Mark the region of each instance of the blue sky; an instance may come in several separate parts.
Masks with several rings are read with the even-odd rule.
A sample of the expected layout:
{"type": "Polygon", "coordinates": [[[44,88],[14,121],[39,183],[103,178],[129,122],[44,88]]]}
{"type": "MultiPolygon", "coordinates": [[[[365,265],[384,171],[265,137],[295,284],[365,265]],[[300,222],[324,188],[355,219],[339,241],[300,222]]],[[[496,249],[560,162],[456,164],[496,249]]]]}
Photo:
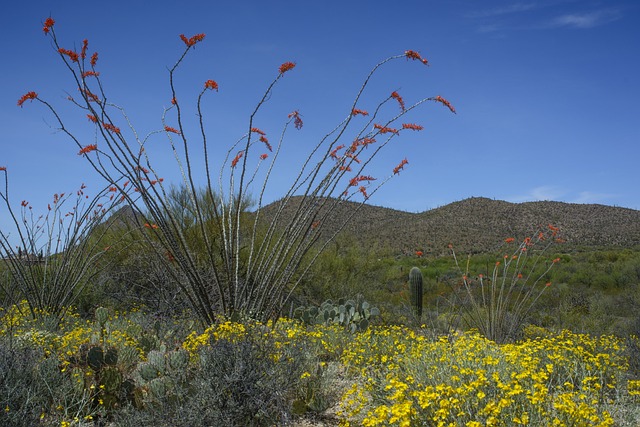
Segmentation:
{"type": "MultiPolygon", "coordinates": [[[[429,67],[403,60],[392,63],[375,77],[361,107],[369,109],[396,89],[408,103],[439,94],[456,106],[456,116],[437,103],[425,105],[406,119],[424,126],[424,131],[401,138],[375,165],[371,174],[381,177],[406,156],[410,165],[370,199],[370,203],[416,213],[475,195],[514,202],[541,200],[604,204],[640,209],[638,166],[640,158],[640,4],[636,1],[545,0],[541,1],[338,1],[302,2],[268,1],[161,1],[58,2],[33,0],[5,5],[0,20],[0,45],[4,56],[0,86],[0,164],[9,170],[11,195],[16,206],[24,199],[43,208],[54,193],[76,189],[82,182],[96,190],[101,184],[68,139],[52,128],[53,118],[39,105],[27,103],[20,109],[15,102],[31,89],[58,107],[88,145],[93,141],[84,113],[70,109],[65,97],[74,90],[67,73],[40,27],[49,14],[56,20],[56,33],[63,46],[79,48],[85,37],[100,56],[98,69],[112,101],[125,108],[141,135],[161,128],[161,114],[169,99],[167,68],[175,62],[184,46],[177,36],[205,33],[207,38],[192,52],[178,75],[178,86],[187,95],[209,78],[218,81],[221,90],[207,101],[208,135],[222,148],[244,133],[249,113],[285,60],[298,65],[280,81],[256,123],[275,139],[291,110],[299,110],[306,124],[303,129],[288,136],[286,153],[266,198],[277,199],[305,152],[348,113],[352,100],[369,69],[382,59],[409,49],[418,51],[431,62],[429,67]]],[[[159,154],[157,162],[170,168],[170,156],[159,154]]]]}

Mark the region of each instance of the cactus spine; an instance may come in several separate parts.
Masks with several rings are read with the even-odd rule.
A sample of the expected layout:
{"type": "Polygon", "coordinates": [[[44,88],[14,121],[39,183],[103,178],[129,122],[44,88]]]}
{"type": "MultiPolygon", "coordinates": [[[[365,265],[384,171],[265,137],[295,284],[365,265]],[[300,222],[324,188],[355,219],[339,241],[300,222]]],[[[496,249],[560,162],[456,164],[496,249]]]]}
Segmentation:
{"type": "Polygon", "coordinates": [[[410,283],[411,303],[414,315],[419,319],[421,319],[423,310],[423,279],[421,271],[418,267],[414,267],[410,270],[409,279],[410,283]]]}

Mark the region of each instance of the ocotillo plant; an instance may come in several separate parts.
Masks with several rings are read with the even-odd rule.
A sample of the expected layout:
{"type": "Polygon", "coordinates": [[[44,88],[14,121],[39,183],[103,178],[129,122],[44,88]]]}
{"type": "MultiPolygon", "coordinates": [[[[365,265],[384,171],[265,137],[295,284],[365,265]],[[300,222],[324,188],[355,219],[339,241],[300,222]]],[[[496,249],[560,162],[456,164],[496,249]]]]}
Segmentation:
{"type": "Polygon", "coordinates": [[[414,314],[418,319],[421,319],[423,311],[423,278],[421,270],[417,267],[413,267],[410,271],[409,275],[410,289],[411,306],[414,314]]]}
{"type": "Polygon", "coordinates": [[[218,82],[210,79],[202,84],[195,103],[197,121],[193,133],[186,120],[187,96],[179,93],[175,83],[179,66],[206,34],[179,37],[185,45],[168,74],[170,105],[160,117],[161,128],[140,139],[123,107],[110,103],[97,66],[98,54],[88,55],[88,41],[84,40],[80,52],[61,47],[54,27],[55,21],[48,17],[43,28],[57,54],[71,74],[73,85],[79,88],[79,98],[73,100],[96,132],[96,143],[83,146],[51,103],[39,98],[36,92],[28,92],[19,101],[19,106],[28,101],[37,101],[49,109],[57,121],[61,131],[69,136],[86,160],[121,196],[149,219],[147,230],[154,252],[162,259],[195,312],[205,324],[214,322],[217,314],[232,316],[238,313],[259,319],[278,318],[285,303],[317,256],[357,212],[356,208],[345,218],[334,218],[335,209],[345,202],[359,198],[362,204],[392,177],[398,174],[408,162],[405,158],[388,175],[378,180],[366,173],[374,158],[402,133],[422,130],[422,125],[401,122],[402,117],[427,101],[439,103],[455,112],[450,103],[440,96],[422,98],[409,107],[397,91],[383,97],[368,113],[359,103],[372,75],[381,67],[391,61],[404,60],[427,64],[427,60],[413,49],[388,58],[373,67],[345,113],[344,119],[317,142],[295,170],[295,176],[267,219],[262,212],[265,190],[273,173],[277,171],[276,162],[283,152],[285,139],[291,126],[301,130],[303,124],[301,114],[297,110],[290,113],[275,143],[268,140],[266,132],[256,126],[256,115],[272,96],[275,85],[297,65],[292,62],[284,62],[249,117],[243,135],[229,146],[216,167],[213,158],[214,149],[207,136],[203,103],[209,94],[218,91],[218,82]],[[188,196],[189,211],[194,213],[196,222],[186,231],[170,209],[169,192],[146,149],[147,143],[159,133],[167,138],[188,196]],[[257,206],[249,222],[242,208],[251,190],[257,197],[257,206]],[[325,223],[337,220],[337,231],[328,233],[325,223]],[[205,209],[201,206],[202,194],[212,203],[205,209]],[[194,234],[197,238],[199,251],[193,248],[194,234]],[[195,170],[203,170],[203,177],[196,177],[195,170]],[[387,108],[389,103],[396,105],[392,112],[387,108]],[[196,134],[197,145],[188,136],[196,134]]]}
{"type": "Polygon", "coordinates": [[[105,189],[92,197],[88,195],[84,183],[76,193],[56,194],[48,205],[44,214],[36,214],[30,202],[22,199],[19,209],[15,208],[9,195],[9,177],[7,168],[3,166],[0,170],[4,175],[4,188],[0,188],[0,212],[11,220],[8,229],[0,231],[0,249],[2,256],[0,271],[5,272],[0,279],[0,304],[5,305],[25,300],[33,317],[48,316],[61,317],[66,309],[74,303],[82,291],[104,266],[98,262],[106,249],[100,245],[101,238],[108,230],[108,224],[101,224],[108,213],[120,201],[105,189]]]}
{"type": "Polygon", "coordinates": [[[547,274],[560,259],[559,257],[547,262],[543,257],[550,246],[556,243],[561,243],[565,240],[558,237],[559,229],[549,223],[548,228],[539,230],[517,244],[514,237],[505,239],[505,252],[501,259],[496,261],[489,278],[480,273],[474,279],[469,272],[469,261],[463,273],[451,244],[450,246],[456,265],[462,275],[461,284],[458,288],[466,298],[461,307],[465,312],[465,320],[469,326],[477,329],[486,337],[500,343],[512,340],[516,337],[526,318],[539,298],[552,283],[546,279],[547,274]]]}

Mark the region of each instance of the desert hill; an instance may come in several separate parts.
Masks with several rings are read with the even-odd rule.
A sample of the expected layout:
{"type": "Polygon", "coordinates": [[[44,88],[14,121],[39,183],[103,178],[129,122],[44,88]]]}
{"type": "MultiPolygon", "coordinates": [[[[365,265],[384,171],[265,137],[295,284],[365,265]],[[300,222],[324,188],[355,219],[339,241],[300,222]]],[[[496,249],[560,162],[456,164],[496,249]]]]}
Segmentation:
{"type": "MultiPolygon", "coordinates": [[[[640,247],[640,210],[594,204],[577,204],[549,201],[514,203],[479,197],[474,197],[420,213],[410,213],[382,207],[346,202],[337,207],[332,218],[347,218],[355,209],[359,209],[353,218],[342,231],[358,244],[386,248],[392,251],[411,253],[416,250],[437,254],[444,253],[450,242],[458,249],[467,252],[483,252],[493,250],[508,237],[524,238],[532,233],[539,227],[547,227],[549,223],[559,227],[568,248],[627,248],[640,247]]],[[[266,218],[276,208],[277,202],[262,208],[266,218]]],[[[325,224],[325,234],[332,232],[339,222],[325,224]]],[[[295,202],[288,209],[293,210],[295,202]]]]}

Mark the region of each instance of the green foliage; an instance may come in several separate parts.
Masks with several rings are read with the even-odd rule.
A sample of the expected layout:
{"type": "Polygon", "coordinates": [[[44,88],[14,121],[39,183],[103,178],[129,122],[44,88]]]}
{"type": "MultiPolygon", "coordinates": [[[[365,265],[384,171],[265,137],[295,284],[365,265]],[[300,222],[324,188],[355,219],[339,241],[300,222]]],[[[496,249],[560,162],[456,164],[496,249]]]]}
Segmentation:
{"type": "Polygon", "coordinates": [[[308,325],[331,325],[336,324],[341,326],[350,333],[363,332],[368,328],[372,317],[379,316],[381,311],[377,308],[372,306],[366,301],[362,295],[358,295],[355,300],[340,299],[336,304],[331,300],[327,300],[319,306],[299,307],[293,313],[293,318],[303,322],[308,325]]]}

